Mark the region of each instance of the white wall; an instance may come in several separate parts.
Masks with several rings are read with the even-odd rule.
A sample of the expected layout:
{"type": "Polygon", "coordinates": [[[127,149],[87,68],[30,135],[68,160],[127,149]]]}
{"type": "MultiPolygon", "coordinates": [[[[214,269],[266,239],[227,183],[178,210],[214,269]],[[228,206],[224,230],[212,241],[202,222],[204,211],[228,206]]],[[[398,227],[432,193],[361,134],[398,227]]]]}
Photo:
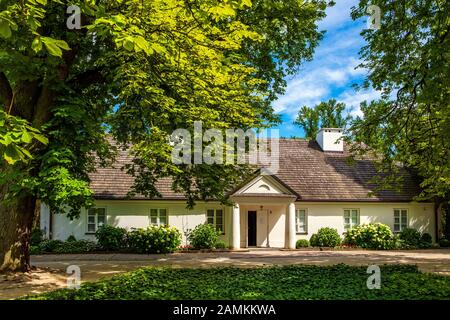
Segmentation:
{"type": "MultiPolygon", "coordinates": [[[[192,229],[199,224],[206,222],[206,210],[210,208],[224,208],[224,223],[225,235],[222,236],[222,240],[228,243],[231,238],[231,208],[222,206],[218,202],[202,203],[198,203],[196,207],[192,210],[188,210],[184,201],[175,201],[171,202],[163,201],[96,201],[96,207],[102,207],[106,208],[108,224],[128,229],[135,228],[144,228],[150,225],[149,217],[151,208],[166,208],[168,211],[168,224],[178,229],[183,234],[183,244],[187,243],[184,234],[188,229],[192,229]]],[[[87,211],[83,209],[79,218],[72,220],[68,219],[65,214],[53,214],[53,239],[66,240],[70,235],[74,235],[76,239],[80,239],[95,240],[95,236],[87,233],[87,211]]],[[[41,229],[48,225],[48,220],[41,218],[41,229]]],[[[48,208],[43,204],[42,212],[48,212],[48,208]]]]}
{"type": "Polygon", "coordinates": [[[320,227],[331,227],[337,229],[338,233],[342,235],[345,231],[344,226],[344,209],[359,209],[360,213],[360,224],[375,223],[382,223],[388,225],[393,231],[394,225],[394,208],[403,208],[408,209],[408,223],[409,227],[419,230],[421,232],[427,232],[435,239],[434,224],[434,206],[430,203],[364,203],[350,202],[346,203],[334,202],[336,203],[296,202],[296,209],[302,208],[307,209],[308,217],[308,233],[305,235],[297,235],[297,239],[309,239],[312,234],[317,232],[320,227]]]}
{"type": "MultiPolygon", "coordinates": [[[[303,202],[296,202],[296,209],[303,208],[307,209],[308,218],[308,234],[296,235],[296,239],[307,239],[321,227],[335,227],[341,235],[344,231],[344,209],[356,208],[360,210],[360,223],[380,222],[388,225],[393,229],[394,218],[393,213],[394,208],[408,208],[408,220],[409,226],[423,232],[428,232],[434,238],[434,215],[433,204],[405,203],[379,203],[337,202],[331,203],[303,202]]],[[[221,239],[231,245],[231,208],[222,206],[218,202],[200,203],[192,210],[186,209],[186,204],[182,201],[96,201],[97,207],[106,207],[108,224],[123,227],[127,229],[145,227],[149,226],[149,216],[150,208],[167,208],[169,216],[168,221],[169,225],[178,228],[183,235],[183,244],[185,244],[184,232],[188,229],[192,229],[197,225],[206,221],[206,208],[224,208],[225,235],[221,239]]],[[[268,239],[271,247],[284,247],[286,234],[286,204],[273,204],[263,203],[263,208],[259,205],[240,204],[241,247],[247,247],[247,211],[257,211],[257,246],[266,247],[268,239]]],[[[62,214],[53,215],[53,239],[66,240],[70,235],[74,235],[77,239],[86,239],[95,240],[94,236],[87,233],[87,213],[84,209],[79,218],[72,221],[62,214]]],[[[47,207],[43,205],[41,213],[41,229],[48,228],[49,215],[47,207]]]]}

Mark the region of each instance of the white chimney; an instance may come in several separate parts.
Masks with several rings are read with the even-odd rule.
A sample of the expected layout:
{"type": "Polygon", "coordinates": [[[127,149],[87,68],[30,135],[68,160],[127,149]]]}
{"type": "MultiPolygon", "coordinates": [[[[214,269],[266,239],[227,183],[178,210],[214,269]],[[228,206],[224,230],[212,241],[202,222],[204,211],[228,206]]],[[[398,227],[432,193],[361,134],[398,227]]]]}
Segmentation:
{"type": "Polygon", "coordinates": [[[343,130],[339,128],[322,128],[316,136],[316,140],[319,145],[324,152],[343,152],[344,148],[344,143],[342,139],[341,140],[343,130]]]}

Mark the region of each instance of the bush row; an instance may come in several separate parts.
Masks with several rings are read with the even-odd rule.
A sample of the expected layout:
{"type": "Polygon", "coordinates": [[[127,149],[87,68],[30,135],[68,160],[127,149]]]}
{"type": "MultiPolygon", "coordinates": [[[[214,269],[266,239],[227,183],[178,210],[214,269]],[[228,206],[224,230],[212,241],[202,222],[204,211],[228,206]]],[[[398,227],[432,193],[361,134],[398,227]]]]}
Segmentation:
{"type": "Polygon", "coordinates": [[[419,231],[408,227],[398,234],[393,234],[389,226],[379,223],[372,224],[364,224],[345,231],[343,240],[339,235],[336,229],[327,227],[319,229],[318,232],[312,235],[309,241],[302,239],[297,241],[296,248],[307,247],[336,247],[342,244],[346,246],[380,250],[395,249],[403,249],[428,248],[432,246],[432,238],[430,234],[426,233],[421,234],[419,231]]]}
{"type": "Polygon", "coordinates": [[[374,224],[367,224],[361,225],[346,231],[344,234],[344,243],[370,249],[404,249],[427,248],[432,247],[432,238],[430,234],[426,233],[421,234],[419,231],[411,228],[407,228],[403,230],[398,234],[393,234],[390,228],[386,225],[379,223],[374,224]]]}
{"type": "MultiPolygon", "coordinates": [[[[70,236],[66,241],[56,240],[43,240],[40,231],[33,232],[31,240],[31,254],[50,253],[85,253],[98,250],[109,251],[123,251],[141,253],[170,253],[175,251],[181,246],[181,235],[177,228],[166,226],[150,226],[147,228],[136,229],[131,231],[122,228],[105,225],[98,229],[95,235],[97,242],[82,240],[76,240],[74,236],[70,236]]],[[[198,249],[223,249],[227,247],[225,243],[219,240],[220,233],[211,224],[201,224],[194,229],[187,232],[186,236],[190,244],[189,248],[198,249]]]]}
{"type": "MultiPolygon", "coordinates": [[[[124,229],[111,226],[104,226],[96,232],[96,237],[100,246],[105,250],[115,250],[128,249],[134,252],[143,253],[169,253],[173,252],[179,248],[181,244],[181,234],[176,228],[167,226],[151,226],[145,229],[139,229],[128,232],[124,229]]],[[[187,238],[190,244],[189,248],[200,249],[226,248],[226,244],[219,240],[220,233],[216,231],[215,227],[209,224],[201,224],[186,233],[187,238]]]]}
{"type": "Polygon", "coordinates": [[[54,240],[42,240],[37,244],[35,243],[31,245],[30,254],[53,253],[86,253],[95,251],[99,249],[98,245],[95,242],[86,240],[72,240],[68,241],[54,240]]]}

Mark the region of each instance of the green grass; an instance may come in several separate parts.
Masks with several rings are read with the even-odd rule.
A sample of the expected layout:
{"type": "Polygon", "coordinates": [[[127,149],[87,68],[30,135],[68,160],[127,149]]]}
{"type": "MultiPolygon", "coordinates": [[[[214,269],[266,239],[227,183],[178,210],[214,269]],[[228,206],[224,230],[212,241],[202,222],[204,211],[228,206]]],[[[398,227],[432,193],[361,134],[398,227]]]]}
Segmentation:
{"type": "Polygon", "coordinates": [[[263,267],[248,269],[227,267],[207,269],[184,269],[147,267],[131,272],[95,282],[83,284],[79,290],[63,289],[35,296],[29,296],[24,299],[74,299],[78,300],[105,299],[260,299],[419,299],[450,299],[450,277],[423,273],[419,272],[416,266],[397,265],[381,266],[381,289],[369,290],[365,284],[370,275],[366,273],[367,267],[357,267],[340,264],[332,266],[308,266],[304,265],[277,267],[263,267]]]}

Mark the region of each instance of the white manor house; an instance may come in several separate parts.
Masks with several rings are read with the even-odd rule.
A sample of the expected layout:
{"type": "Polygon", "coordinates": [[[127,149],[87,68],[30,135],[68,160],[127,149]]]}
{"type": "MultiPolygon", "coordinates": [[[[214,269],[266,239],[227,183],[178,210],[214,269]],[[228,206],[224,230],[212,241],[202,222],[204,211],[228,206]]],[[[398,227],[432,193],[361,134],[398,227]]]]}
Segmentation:
{"type": "Polygon", "coordinates": [[[120,168],[131,161],[127,151],[120,151],[115,164],[108,168],[99,168],[90,177],[96,201],[94,208],[83,210],[79,218],[72,220],[61,214],[51,214],[44,203],[41,207],[41,228],[49,238],[65,240],[71,235],[79,239],[95,240],[94,234],[98,227],[104,224],[123,227],[127,229],[166,224],[178,228],[184,237],[184,232],[206,222],[213,224],[222,231],[222,240],[233,248],[260,247],[295,248],[296,239],[307,239],[321,227],[333,227],[341,234],[347,229],[359,224],[380,222],[388,225],[395,233],[409,227],[431,234],[436,242],[438,219],[433,203],[412,201],[419,191],[418,184],[405,171],[405,183],[400,191],[387,190],[373,193],[376,187],[371,181],[377,172],[371,160],[358,160],[353,164],[348,163],[348,151],[342,140],[337,140],[342,136],[341,130],[323,128],[319,133],[316,140],[279,139],[279,171],[273,175],[256,174],[251,180],[236,188],[230,197],[235,206],[225,206],[216,201],[198,202],[192,210],[187,209],[185,196],[171,190],[172,181],[168,178],[158,181],[157,186],[162,198],[148,199],[139,195],[132,198],[126,197],[135,179],[120,168]]]}

